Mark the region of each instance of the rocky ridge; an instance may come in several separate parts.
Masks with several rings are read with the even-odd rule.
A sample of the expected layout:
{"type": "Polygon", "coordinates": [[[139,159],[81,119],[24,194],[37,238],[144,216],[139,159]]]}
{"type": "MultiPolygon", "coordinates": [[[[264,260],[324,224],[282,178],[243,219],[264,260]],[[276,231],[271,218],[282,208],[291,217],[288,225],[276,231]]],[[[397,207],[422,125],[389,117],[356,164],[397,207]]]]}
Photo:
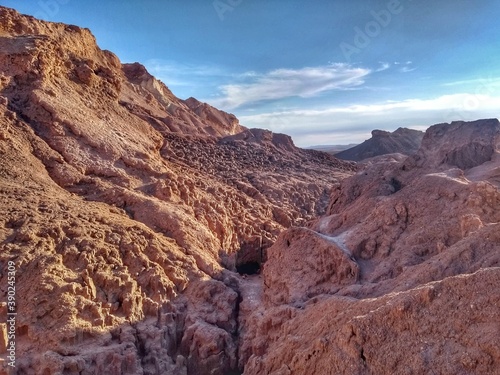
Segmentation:
{"type": "Polygon", "coordinates": [[[399,128],[393,132],[379,130],[373,130],[371,138],[358,145],[343,151],[334,154],[335,156],[344,160],[359,161],[383,155],[398,153],[409,156],[417,152],[421,144],[424,133],[420,131],[406,128],[399,128]]]}
{"type": "MultiPolygon", "coordinates": [[[[222,374],[238,370],[238,350],[240,279],[235,270],[246,263],[259,264],[265,259],[265,251],[284,228],[302,223],[326,211],[332,187],[354,170],[353,166],[322,153],[297,149],[289,137],[241,127],[235,117],[191,98],[184,101],[175,97],[165,85],[150,75],[141,64],[122,64],[112,52],[99,50],[90,31],[74,26],[40,21],[0,6],[0,223],[0,274],[1,296],[6,296],[6,261],[15,260],[17,269],[17,372],[28,374],[222,374]],[[241,133],[254,135],[253,139],[239,139],[241,133]]],[[[6,325],[0,322],[0,349],[5,350],[6,325]]],[[[1,304],[0,315],[5,316],[5,304],[1,304]]]]}

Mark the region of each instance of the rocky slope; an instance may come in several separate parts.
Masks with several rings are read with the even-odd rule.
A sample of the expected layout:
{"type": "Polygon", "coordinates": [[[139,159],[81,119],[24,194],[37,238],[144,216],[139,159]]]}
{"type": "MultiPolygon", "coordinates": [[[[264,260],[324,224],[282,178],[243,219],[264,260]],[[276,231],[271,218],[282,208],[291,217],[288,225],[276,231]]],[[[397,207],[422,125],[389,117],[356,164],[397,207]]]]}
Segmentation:
{"type": "Polygon", "coordinates": [[[412,155],[419,149],[424,133],[420,131],[406,128],[398,128],[395,132],[390,132],[379,130],[372,131],[372,137],[361,144],[335,154],[335,156],[341,159],[355,161],[360,161],[377,156],[396,153],[400,153],[404,155],[412,155]]]}
{"type": "Polygon", "coordinates": [[[464,123],[439,124],[429,128],[417,153],[409,158],[399,155],[377,160],[353,176],[343,181],[334,194],[327,214],[303,227],[292,228],[283,232],[268,252],[268,260],[263,269],[263,306],[249,318],[248,326],[255,327],[242,338],[241,358],[246,364],[245,374],[421,374],[428,373],[451,374],[494,374],[500,367],[500,321],[498,317],[500,294],[497,287],[500,282],[500,123],[495,119],[464,123]]]}
{"type": "MultiPolygon", "coordinates": [[[[17,373],[30,374],[223,374],[238,370],[240,278],[235,271],[249,265],[258,268],[266,256],[266,250],[282,230],[326,212],[332,188],[352,172],[353,166],[320,152],[297,149],[288,136],[242,127],[235,117],[191,98],[184,101],[175,97],[165,85],[150,75],[140,64],[122,64],[112,52],[100,50],[89,30],[62,24],[42,22],[0,6],[0,300],[0,314],[6,317],[7,261],[15,260],[17,271],[17,373]]],[[[6,323],[0,323],[0,351],[5,352],[6,323]]]]}

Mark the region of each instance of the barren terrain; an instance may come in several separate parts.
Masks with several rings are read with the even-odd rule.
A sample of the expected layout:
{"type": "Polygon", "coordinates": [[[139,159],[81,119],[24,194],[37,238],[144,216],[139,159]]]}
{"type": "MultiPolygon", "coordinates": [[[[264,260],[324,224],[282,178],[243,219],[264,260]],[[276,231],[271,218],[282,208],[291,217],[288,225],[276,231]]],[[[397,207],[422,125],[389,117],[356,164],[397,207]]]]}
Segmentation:
{"type": "MultiPolygon", "coordinates": [[[[7,262],[16,262],[16,370],[17,374],[70,375],[111,374],[171,375],[280,374],[495,374],[500,367],[500,291],[500,125],[497,119],[434,125],[426,132],[419,150],[408,157],[397,153],[372,159],[362,166],[339,160],[323,152],[298,149],[288,136],[259,129],[247,129],[233,116],[192,98],[181,100],[137,63],[123,65],[113,53],[99,49],[91,31],[74,26],[40,21],[0,6],[0,317],[0,354],[4,357],[7,344],[7,262]]],[[[6,362],[1,362],[0,373],[8,370],[6,362]]]]}

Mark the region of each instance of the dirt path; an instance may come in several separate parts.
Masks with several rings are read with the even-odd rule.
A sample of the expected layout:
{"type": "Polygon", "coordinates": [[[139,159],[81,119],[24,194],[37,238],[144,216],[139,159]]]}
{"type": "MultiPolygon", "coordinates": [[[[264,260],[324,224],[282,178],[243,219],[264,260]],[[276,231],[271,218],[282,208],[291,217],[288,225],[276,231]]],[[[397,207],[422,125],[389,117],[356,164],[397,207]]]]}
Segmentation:
{"type": "Polygon", "coordinates": [[[261,275],[248,275],[240,280],[240,291],[242,300],[240,304],[240,319],[242,318],[242,314],[247,315],[257,310],[262,306],[263,284],[263,279],[261,275]]]}

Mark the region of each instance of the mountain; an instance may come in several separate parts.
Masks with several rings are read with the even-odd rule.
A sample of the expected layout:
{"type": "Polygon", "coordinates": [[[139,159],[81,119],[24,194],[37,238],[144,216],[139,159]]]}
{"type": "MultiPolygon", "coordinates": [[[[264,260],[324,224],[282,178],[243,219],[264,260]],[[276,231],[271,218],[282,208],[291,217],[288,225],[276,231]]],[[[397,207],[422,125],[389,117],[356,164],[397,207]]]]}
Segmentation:
{"type": "Polygon", "coordinates": [[[392,132],[377,130],[372,131],[372,137],[359,145],[335,154],[336,157],[345,160],[359,161],[377,156],[396,153],[400,153],[406,155],[410,155],[418,150],[425,132],[404,128],[398,128],[396,131],[392,132]]]}
{"type": "Polygon", "coordinates": [[[205,103],[199,102],[192,98],[185,101],[179,99],[161,82],[148,73],[144,66],[138,63],[132,64],[122,64],[121,69],[125,83],[119,99],[122,105],[138,116],[146,119],[150,117],[163,123],[158,126],[165,127],[172,132],[201,135],[220,136],[235,134],[244,130],[234,115],[223,112],[205,103]]]}
{"type": "MultiPolygon", "coordinates": [[[[352,165],[320,152],[298,149],[289,136],[242,127],[236,117],[193,99],[181,100],[139,64],[122,64],[113,53],[99,49],[91,31],[74,26],[40,21],[0,6],[0,255],[1,315],[7,317],[7,264],[15,262],[17,322],[16,351],[18,373],[64,374],[224,374],[238,369],[237,349],[240,324],[239,304],[243,280],[236,271],[255,273],[265,260],[265,252],[284,228],[302,224],[326,211],[333,186],[354,172],[352,165]]],[[[6,353],[8,327],[0,322],[0,352],[6,353]]]]}

